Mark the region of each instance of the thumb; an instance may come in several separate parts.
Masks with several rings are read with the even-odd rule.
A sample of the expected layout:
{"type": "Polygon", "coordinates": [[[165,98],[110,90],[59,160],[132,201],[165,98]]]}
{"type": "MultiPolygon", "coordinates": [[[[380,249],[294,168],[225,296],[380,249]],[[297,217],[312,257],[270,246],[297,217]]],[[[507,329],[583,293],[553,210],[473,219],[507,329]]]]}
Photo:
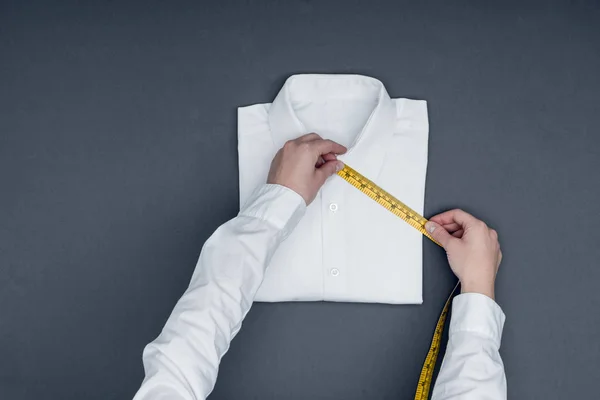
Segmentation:
{"type": "Polygon", "coordinates": [[[442,226],[432,221],[428,221],[425,225],[426,230],[430,233],[430,235],[446,249],[453,241],[458,239],[449,234],[442,226]]]}
{"type": "Polygon", "coordinates": [[[327,178],[341,170],[344,166],[343,162],[336,160],[330,160],[332,161],[327,161],[317,169],[317,173],[320,177],[323,183],[327,178]]]}

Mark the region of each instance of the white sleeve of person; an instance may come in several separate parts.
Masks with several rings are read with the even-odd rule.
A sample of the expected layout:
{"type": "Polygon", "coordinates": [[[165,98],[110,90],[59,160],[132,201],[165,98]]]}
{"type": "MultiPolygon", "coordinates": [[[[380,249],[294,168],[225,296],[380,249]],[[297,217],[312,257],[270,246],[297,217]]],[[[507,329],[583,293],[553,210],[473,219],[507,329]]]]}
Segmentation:
{"type": "Polygon", "coordinates": [[[432,400],[483,400],[503,400],[507,398],[507,388],[504,367],[499,351],[505,316],[498,304],[485,295],[474,293],[466,293],[458,296],[453,300],[452,313],[449,332],[449,340],[443,362],[433,390],[432,400]]]}
{"type": "Polygon", "coordinates": [[[146,346],[143,355],[145,378],[134,400],[141,400],[194,400],[205,399],[213,389],[216,381],[220,360],[229,348],[230,343],[241,327],[242,321],[249,310],[263,278],[266,267],[278,246],[294,228],[305,212],[306,206],[301,196],[289,189],[278,185],[262,185],[250,197],[237,216],[220,227],[206,242],[202,250],[189,287],[177,303],[158,338],[146,346]]]}

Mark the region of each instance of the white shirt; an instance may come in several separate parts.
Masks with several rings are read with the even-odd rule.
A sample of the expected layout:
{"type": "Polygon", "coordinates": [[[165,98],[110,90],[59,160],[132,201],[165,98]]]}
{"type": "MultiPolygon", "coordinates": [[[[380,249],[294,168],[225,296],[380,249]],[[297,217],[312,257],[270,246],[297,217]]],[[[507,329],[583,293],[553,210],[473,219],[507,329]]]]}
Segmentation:
{"type": "MultiPolygon", "coordinates": [[[[428,137],[427,105],[425,101],[404,99],[391,99],[382,83],[370,77],[354,75],[295,75],[287,80],[272,104],[261,104],[238,108],[238,138],[240,185],[240,205],[244,205],[253,191],[266,181],[271,160],[286,141],[313,132],[347,146],[349,151],[340,159],[383,187],[419,213],[423,213],[428,137]]],[[[256,297],[256,301],[331,301],[397,303],[422,303],[422,235],[340,178],[336,177],[327,182],[306,211],[306,215],[275,254],[256,297]]]]}
{"type": "MultiPolygon", "coordinates": [[[[289,189],[276,185],[261,185],[248,200],[238,216],[221,226],[205,243],[188,288],[177,304],[158,338],[144,349],[143,359],[146,376],[134,400],[205,400],[214,387],[221,358],[229,348],[230,342],[237,333],[262,281],[268,264],[282,242],[289,236],[306,212],[305,203],[299,195],[289,189]]],[[[433,391],[433,400],[480,399],[496,400],[506,399],[506,380],[499,349],[504,320],[504,315],[498,305],[488,297],[478,294],[461,294],[454,299],[449,332],[449,341],[443,363],[433,391]]]]}

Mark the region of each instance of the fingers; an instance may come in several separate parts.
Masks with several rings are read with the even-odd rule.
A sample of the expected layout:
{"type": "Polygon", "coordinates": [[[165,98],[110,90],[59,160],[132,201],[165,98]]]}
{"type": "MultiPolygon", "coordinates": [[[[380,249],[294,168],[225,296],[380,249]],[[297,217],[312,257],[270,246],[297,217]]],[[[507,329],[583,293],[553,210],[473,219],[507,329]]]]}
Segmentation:
{"type": "Polygon", "coordinates": [[[298,137],[296,140],[300,142],[306,142],[315,140],[320,139],[322,139],[323,138],[319,135],[315,133],[311,133],[298,137]]]}
{"type": "Polygon", "coordinates": [[[332,153],[328,153],[321,156],[320,155],[315,166],[317,168],[321,167],[324,164],[328,161],[333,161],[337,160],[337,156],[336,155],[332,153]]]}
{"type": "Polygon", "coordinates": [[[464,229],[460,229],[452,233],[452,236],[460,239],[460,237],[461,239],[464,233],[464,229]]]}
{"type": "Polygon", "coordinates": [[[454,223],[446,224],[441,225],[449,232],[453,232],[463,228],[458,224],[453,222],[454,223]]]}
{"type": "Polygon", "coordinates": [[[453,241],[458,240],[458,239],[454,237],[439,224],[430,220],[425,226],[427,230],[436,241],[438,242],[446,249],[451,245],[453,241]]]}
{"type": "MultiPolygon", "coordinates": [[[[328,139],[324,139],[319,135],[315,133],[310,133],[299,137],[293,141],[299,144],[303,144],[308,147],[313,151],[317,157],[325,155],[330,153],[334,156],[338,154],[343,154],[347,151],[346,147],[328,139]]],[[[331,160],[325,158],[325,161],[331,161],[331,160]]]]}
{"type": "Polygon", "coordinates": [[[335,160],[326,162],[315,171],[318,180],[321,185],[332,175],[341,170],[344,166],[343,162],[335,160]]]}
{"type": "Polygon", "coordinates": [[[346,153],[347,149],[343,146],[335,142],[330,140],[318,139],[319,140],[314,140],[309,143],[316,155],[321,156],[329,153],[338,154],[342,154],[346,153]]]}
{"type": "Polygon", "coordinates": [[[337,158],[336,154],[332,153],[330,153],[322,155],[323,160],[326,161],[332,161],[337,160],[337,158]]]}
{"type": "Polygon", "coordinates": [[[458,209],[453,209],[455,210],[450,210],[430,218],[430,220],[440,225],[449,225],[454,223],[459,224],[461,228],[465,228],[474,224],[480,220],[462,210],[458,209]]]}

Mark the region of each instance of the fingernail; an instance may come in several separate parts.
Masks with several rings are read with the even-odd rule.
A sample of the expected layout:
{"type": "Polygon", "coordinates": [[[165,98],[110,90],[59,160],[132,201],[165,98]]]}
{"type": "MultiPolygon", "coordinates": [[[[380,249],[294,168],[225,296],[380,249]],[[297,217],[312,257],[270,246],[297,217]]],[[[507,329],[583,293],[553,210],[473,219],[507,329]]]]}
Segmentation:
{"type": "Polygon", "coordinates": [[[344,163],[340,161],[338,161],[336,165],[336,172],[337,172],[341,171],[344,167],[344,163]]]}
{"type": "Polygon", "coordinates": [[[425,225],[426,230],[430,233],[432,233],[434,232],[436,228],[435,224],[431,222],[427,222],[425,225]]]}

